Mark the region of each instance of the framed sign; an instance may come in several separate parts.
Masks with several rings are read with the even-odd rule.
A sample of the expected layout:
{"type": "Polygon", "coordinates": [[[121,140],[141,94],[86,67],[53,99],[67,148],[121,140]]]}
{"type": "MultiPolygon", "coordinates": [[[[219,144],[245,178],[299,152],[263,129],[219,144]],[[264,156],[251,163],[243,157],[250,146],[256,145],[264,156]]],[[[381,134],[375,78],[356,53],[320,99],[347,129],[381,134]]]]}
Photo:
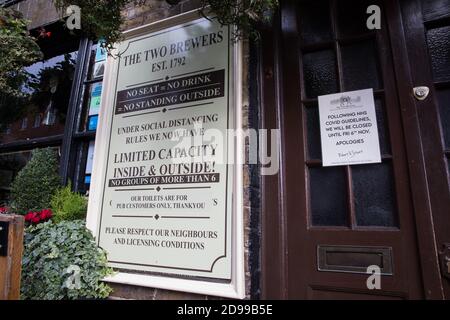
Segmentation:
{"type": "Polygon", "coordinates": [[[241,45],[231,39],[232,29],[228,26],[221,26],[214,18],[206,19],[194,11],[126,32],[124,41],[117,45],[112,57],[108,57],[105,70],[91,184],[87,224],[94,234],[99,246],[108,251],[108,261],[118,272],[107,281],[236,298],[244,298],[244,277],[242,181],[241,165],[243,154],[242,137],[230,138],[231,129],[241,128],[241,45]]]}

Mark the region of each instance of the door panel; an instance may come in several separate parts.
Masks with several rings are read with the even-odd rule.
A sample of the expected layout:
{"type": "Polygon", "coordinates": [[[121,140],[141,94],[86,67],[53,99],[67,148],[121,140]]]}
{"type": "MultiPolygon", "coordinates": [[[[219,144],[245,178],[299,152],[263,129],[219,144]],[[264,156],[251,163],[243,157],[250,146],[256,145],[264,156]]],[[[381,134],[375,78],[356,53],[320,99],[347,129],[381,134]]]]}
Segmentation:
{"type": "MultiPolygon", "coordinates": [[[[433,218],[435,243],[438,251],[443,251],[445,243],[450,243],[450,198],[449,175],[450,151],[450,0],[412,0],[408,1],[401,1],[401,8],[409,61],[411,68],[411,87],[426,86],[430,88],[430,92],[427,98],[422,101],[415,100],[423,146],[430,200],[433,218]]],[[[441,264],[440,273],[443,293],[446,298],[450,300],[450,284],[449,279],[445,277],[445,264],[441,264]]]]}

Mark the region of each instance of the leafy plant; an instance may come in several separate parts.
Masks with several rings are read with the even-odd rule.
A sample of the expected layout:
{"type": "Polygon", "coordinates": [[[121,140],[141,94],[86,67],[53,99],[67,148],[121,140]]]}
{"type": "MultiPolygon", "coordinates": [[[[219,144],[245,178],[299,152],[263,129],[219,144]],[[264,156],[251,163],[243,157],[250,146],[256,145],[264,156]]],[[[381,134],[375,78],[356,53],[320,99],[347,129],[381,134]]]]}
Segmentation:
{"type": "Polygon", "coordinates": [[[51,210],[49,209],[43,209],[42,211],[36,212],[31,211],[25,215],[24,219],[27,224],[37,224],[48,221],[48,220],[52,218],[53,214],[51,210]]]}
{"type": "Polygon", "coordinates": [[[58,163],[55,151],[49,148],[43,149],[35,149],[32,154],[32,158],[18,174],[11,185],[11,194],[12,204],[11,202],[12,211],[18,214],[25,214],[31,211],[38,211],[49,208],[52,196],[60,185],[60,178],[58,174],[58,163]]]}
{"type": "Polygon", "coordinates": [[[24,106],[27,95],[21,88],[27,84],[29,79],[29,73],[23,68],[43,58],[42,53],[34,38],[29,35],[27,28],[27,21],[23,19],[21,13],[10,8],[0,8],[0,105],[0,130],[4,130],[5,126],[19,119],[24,114],[24,106]]]}
{"type": "Polygon", "coordinates": [[[72,193],[70,183],[68,186],[58,189],[51,199],[51,207],[54,213],[53,218],[53,222],[59,222],[65,220],[71,220],[84,219],[86,215],[87,207],[87,199],[79,193],[73,192],[72,193]]]}
{"type": "Polygon", "coordinates": [[[255,26],[271,22],[272,17],[272,13],[279,6],[278,0],[202,0],[202,11],[203,13],[208,6],[215,16],[222,25],[235,25],[237,30],[234,35],[236,39],[240,38],[244,36],[248,36],[254,39],[259,39],[259,34],[255,26]]]}
{"type": "Polygon", "coordinates": [[[95,299],[108,297],[112,290],[108,285],[101,281],[105,277],[112,274],[113,270],[107,266],[107,259],[106,252],[97,246],[91,233],[85,226],[84,221],[78,220],[74,221],[65,221],[55,224],[50,221],[26,228],[24,240],[24,249],[21,294],[23,299],[45,299],[50,300],[73,299],[95,299]]]}
{"type": "MultiPolygon", "coordinates": [[[[71,5],[77,5],[81,10],[81,30],[93,39],[102,39],[102,45],[109,53],[114,47],[114,43],[121,41],[121,27],[124,21],[124,17],[121,13],[125,10],[127,3],[134,3],[135,6],[140,6],[145,4],[146,0],[53,0],[56,6],[62,14],[71,5]]],[[[220,23],[224,25],[234,24],[238,28],[234,36],[239,37],[248,35],[254,38],[258,38],[258,33],[255,28],[256,25],[270,21],[271,17],[272,11],[278,7],[278,0],[201,0],[202,5],[201,12],[208,8],[214,13],[220,23]]],[[[180,1],[174,0],[166,0],[170,5],[175,5],[180,1]]]]}
{"type": "Polygon", "coordinates": [[[122,14],[122,11],[130,0],[54,0],[55,6],[63,13],[65,13],[66,8],[72,5],[77,5],[81,11],[81,30],[90,37],[96,39],[103,39],[102,44],[109,52],[114,48],[113,44],[117,42],[121,39],[121,32],[120,28],[124,21],[122,14]]]}
{"type": "Polygon", "coordinates": [[[18,97],[22,97],[24,94],[21,89],[22,84],[28,79],[28,74],[23,68],[42,58],[42,53],[34,38],[29,35],[27,28],[27,20],[23,19],[21,13],[12,9],[0,7],[0,93],[3,94],[18,97]]]}

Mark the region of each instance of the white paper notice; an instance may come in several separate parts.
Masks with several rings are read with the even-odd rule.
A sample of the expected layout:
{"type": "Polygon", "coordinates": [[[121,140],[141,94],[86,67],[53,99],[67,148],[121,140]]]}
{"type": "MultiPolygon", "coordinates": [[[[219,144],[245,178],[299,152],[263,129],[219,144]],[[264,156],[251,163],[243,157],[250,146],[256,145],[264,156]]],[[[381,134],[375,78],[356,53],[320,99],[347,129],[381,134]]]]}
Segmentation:
{"type": "Polygon", "coordinates": [[[352,91],[320,96],[318,97],[319,105],[320,126],[323,166],[354,165],[354,164],[375,163],[381,162],[378,132],[375,107],[372,89],[363,89],[365,90],[352,91]]]}

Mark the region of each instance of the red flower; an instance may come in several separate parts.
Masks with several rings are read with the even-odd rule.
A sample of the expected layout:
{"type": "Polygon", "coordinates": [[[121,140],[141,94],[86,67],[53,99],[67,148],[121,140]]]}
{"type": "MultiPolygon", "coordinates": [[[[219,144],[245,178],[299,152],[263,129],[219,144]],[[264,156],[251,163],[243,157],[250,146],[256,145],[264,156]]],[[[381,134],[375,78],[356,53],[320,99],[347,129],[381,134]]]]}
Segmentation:
{"type": "Polygon", "coordinates": [[[46,220],[51,218],[52,216],[52,211],[49,209],[43,209],[39,214],[39,215],[42,220],[46,220]]]}
{"type": "Polygon", "coordinates": [[[53,214],[51,210],[49,209],[44,209],[38,212],[28,212],[25,216],[25,221],[26,221],[33,224],[37,224],[41,222],[49,220],[52,216],[53,214]]]}
{"type": "Polygon", "coordinates": [[[5,205],[4,207],[0,207],[0,214],[4,214],[8,213],[9,210],[8,209],[5,205]]]}
{"type": "Polygon", "coordinates": [[[25,217],[25,221],[31,221],[34,215],[33,216],[33,212],[30,212],[26,214],[25,217]]]}

